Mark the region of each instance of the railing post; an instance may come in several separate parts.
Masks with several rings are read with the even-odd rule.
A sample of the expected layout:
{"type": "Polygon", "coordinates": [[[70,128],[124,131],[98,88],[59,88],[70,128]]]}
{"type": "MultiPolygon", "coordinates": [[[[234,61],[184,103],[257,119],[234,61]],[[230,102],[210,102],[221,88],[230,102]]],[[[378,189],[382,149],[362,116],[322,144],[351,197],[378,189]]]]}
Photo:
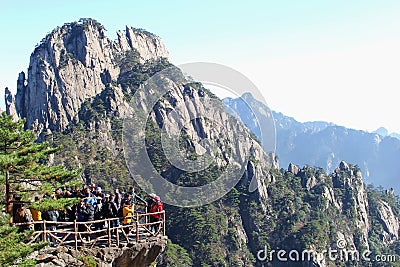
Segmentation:
{"type": "Polygon", "coordinates": [[[75,247],[76,252],[78,249],[78,234],[77,223],[75,219],[74,222],[74,233],[75,247]]]}
{"type": "Polygon", "coordinates": [[[113,219],[108,219],[106,220],[107,222],[108,231],[107,229],[108,237],[108,246],[111,247],[111,229],[110,224],[111,226],[111,220],[113,219]]]}
{"type": "Polygon", "coordinates": [[[139,239],[139,215],[140,214],[136,213],[136,224],[135,222],[136,228],[136,243],[138,243],[139,239]]]}
{"type": "Polygon", "coordinates": [[[166,234],[166,229],[165,216],[165,212],[163,209],[162,217],[163,231],[163,236],[167,235],[166,234]]]}
{"type": "MultiPolygon", "coordinates": [[[[118,248],[119,246],[119,231],[118,233],[120,226],[120,221],[119,223],[118,221],[118,225],[115,230],[116,234],[116,244],[118,248]]],[[[119,222],[119,217],[117,217],[117,219],[119,222]]]]}
{"type": "Polygon", "coordinates": [[[44,242],[47,242],[47,233],[46,224],[46,220],[43,220],[43,236],[44,234],[43,238],[44,242]]]}

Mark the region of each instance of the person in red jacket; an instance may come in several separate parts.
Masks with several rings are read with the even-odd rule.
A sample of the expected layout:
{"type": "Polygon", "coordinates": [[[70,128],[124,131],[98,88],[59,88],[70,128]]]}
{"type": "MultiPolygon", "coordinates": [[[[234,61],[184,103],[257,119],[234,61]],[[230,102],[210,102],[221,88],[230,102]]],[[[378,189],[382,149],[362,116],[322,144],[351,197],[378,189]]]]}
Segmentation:
{"type": "MultiPolygon", "coordinates": [[[[151,214],[150,217],[150,223],[153,223],[160,222],[160,223],[151,225],[150,228],[153,233],[158,233],[160,227],[162,218],[162,214],[151,214]]],[[[154,196],[153,198],[153,202],[150,207],[150,213],[154,213],[163,211],[163,204],[160,200],[160,197],[158,196],[154,196]]]]}

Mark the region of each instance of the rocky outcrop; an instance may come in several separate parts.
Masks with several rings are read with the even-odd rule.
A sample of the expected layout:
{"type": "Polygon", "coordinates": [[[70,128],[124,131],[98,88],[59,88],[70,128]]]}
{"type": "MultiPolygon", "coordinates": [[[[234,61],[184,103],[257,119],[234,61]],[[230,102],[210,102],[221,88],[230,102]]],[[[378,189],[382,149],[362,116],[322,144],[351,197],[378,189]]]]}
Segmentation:
{"type": "MultiPolygon", "coordinates": [[[[353,249],[360,248],[369,248],[369,244],[368,239],[371,226],[369,214],[369,206],[368,197],[362,177],[361,170],[357,167],[342,161],[336,169],[329,175],[324,174],[324,172],[319,172],[312,167],[306,166],[301,169],[292,164],[289,164],[288,171],[294,174],[296,178],[300,178],[301,184],[303,188],[310,192],[316,187],[315,193],[320,194],[325,200],[323,209],[327,212],[334,212],[352,222],[353,227],[349,224],[338,225],[337,235],[343,236],[349,248],[353,249]],[[355,241],[356,237],[360,240],[355,241]],[[358,232],[357,235],[354,231],[358,232]]],[[[392,230],[386,232],[388,236],[393,236],[388,232],[395,233],[394,222],[394,215],[386,208],[382,207],[381,217],[385,219],[388,223],[387,228],[392,230]]],[[[324,264],[319,266],[325,266],[324,264]]]]}
{"type": "Polygon", "coordinates": [[[357,228],[362,234],[362,238],[361,243],[368,248],[368,233],[370,228],[370,224],[368,212],[369,208],[367,193],[365,189],[361,171],[358,167],[352,166],[343,161],[342,161],[332,174],[332,178],[333,188],[341,189],[342,195],[340,196],[335,196],[339,203],[334,206],[338,206],[341,208],[341,212],[354,220],[357,228]]]}
{"type": "Polygon", "coordinates": [[[137,50],[142,60],[155,59],[168,56],[168,52],[160,37],[128,26],[125,33],[118,32],[118,39],[114,41],[106,37],[104,27],[93,19],[84,19],[79,22],[69,23],[55,29],[42,40],[31,55],[27,78],[24,72],[20,73],[17,84],[17,93],[14,101],[9,91],[6,94],[6,106],[8,114],[16,115],[21,118],[26,118],[26,126],[40,133],[45,129],[60,131],[64,130],[72,122],[77,121],[77,115],[84,101],[95,96],[104,90],[106,86],[117,79],[120,71],[118,61],[129,50],[137,50]]]}
{"type": "Polygon", "coordinates": [[[380,220],[381,220],[384,230],[383,235],[383,239],[384,243],[388,245],[391,244],[399,238],[399,221],[398,217],[395,216],[393,211],[391,207],[387,202],[383,201],[379,201],[379,203],[377,209],[378,215],[380,220]]]}
{"type": "Polygon", "coordinates": [[[294,174],[295,175],[297,175],[300,170],[300,169],[299,167],[292,163],[290,163],[288,167],[288,171],[294,174]]]}
{"type": "Polygon", "coordinates": [[[155,241],[135,244],[133,247],[123,249],[119,256],[115,258],[112,264],[113,267],[139,267],[150,266],[163,251],[164,251],[167,241],[166,239],[161,239],[155,241]]]}
{"type": "Polygon", "coordinates": [[[245,185],[249,192],[254,192],[253,197],[260,203],[262,207],[265,212],[267,211],[268,193],[268,185],[274,182],[274,176],[269,173],[269,170],[279,168],[279,165],[274,153],[265,154],[259,144],[255,143],[251,150],[251,154],[250,158],[257,159],[257,163],[250,161],[248,163],[243,177],[241,183],[245,185]]]}
{"type": "Polygon", "coordinates": [[[7,88],[5,88],[5,96],[6,112],[8,115],[12,115],[14,119],[17,119],[18,117],[17,112],[15,106],[15,100],[14,96],[13,96],[11,91],[7,88]]]}
{"type": "Polygon", "coordinates": [[[362,174],[359,168],[352,166],[351,168],[346,162],[342,161],[339,166],[332,175],[332,180],[334,188],[339,188],[344,189],[345,194],[342,198],[342,201],[348,203],[348,204],[344,209],[352,214],[357,218],[356,222],[359,229],[363,229],[366,238],[368,236],[368,232],[370,225],[368,215],[368,203],[367,194],[364,187],[364,183],[362,178],[362,174]]]}
{"type": "Polygon", "coordinates": [[[34,259],[38,267],[44,266],[53,267],[74,267],[93,266],[93,265],[101,267],[141,267],[150,266],[165,249],[167,242],[167,238],[153,238],[155,239],[139,243],[129,247],[120,248],[114,247],[103,247],[83,248],[76,250],[70,247],[60,247],[56,248],[50,247],[45,248],[30,255],[27,259],[34,259]]]}
{"type": "Polygon", "coordinates": [[[336,198],[332,187],[325,186],[323,190],[322,196],[327,200],[325,208],[327,209],[331,206],[333,206],[339,210],[342,210],[342,204],[344,204],[336,199],[336,198]]]}
{"type": "Polygon", "coordinates": [[[299,176],[301,179],[302,186],[305,187],[309,191],[316,185],[318,181],[315,175],[310,173],[310,171],[308,170],[312,169],[308,166],[305,166],[304,168],[298,171],[296,176],[299,176]]]}
{"type": "Polygon", "coordinates": [[[142,62],[150,59],[163,57],[168,58],[169,56],[168,50],[160,38],[159,38],[153,34],[141,29],[136,29],[130,26],[126,26],[125,32],[119,31],[117,32],[118,42],[118,46],[122,51],[135,50],[139,52],[142,62]]]}

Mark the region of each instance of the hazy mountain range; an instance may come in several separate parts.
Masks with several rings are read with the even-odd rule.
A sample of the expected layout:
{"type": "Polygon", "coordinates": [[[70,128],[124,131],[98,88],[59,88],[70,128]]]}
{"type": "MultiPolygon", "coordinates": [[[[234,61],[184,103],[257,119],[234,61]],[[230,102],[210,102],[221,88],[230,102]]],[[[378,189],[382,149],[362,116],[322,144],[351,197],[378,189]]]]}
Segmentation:
{"type": "Polygon", "coordinates": [[[270,120],[262,113],[258,112],[260,108],[272,114],[275,122],[276,132],[276,153],[279,159],[280,166],[285,168],[290,162],[301,166],[306,165],[323,167],[327,172],[332,172],[341,160],[358,165],[363,173],[364,180],[375,185],[381,185],[386,188],[394,188],[396,192],[400,192],[400,140],[397,133],[389,134],[385,128],[380,128],[374,133],[346,128],[332,123],[320,121],[302,123],[279,112],[272,111],[262,103],[253,98],[250,93],[246,93],[241,98],[228,98],[222,99],[225,105],[237,113],[243,123],[249,127],[258,138],[260,133],[256,117],[260,120],[270,120]]]}

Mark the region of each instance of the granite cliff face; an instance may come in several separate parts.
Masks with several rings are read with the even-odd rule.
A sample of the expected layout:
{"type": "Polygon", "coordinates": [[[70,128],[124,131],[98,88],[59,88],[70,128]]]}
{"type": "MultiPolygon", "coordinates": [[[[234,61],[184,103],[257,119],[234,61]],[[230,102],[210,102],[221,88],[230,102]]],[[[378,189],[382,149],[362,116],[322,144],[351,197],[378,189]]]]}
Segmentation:
{"type": "Polygon", "coordinates": [[[388,203],[384,201],[380,201],[378,210],[379,218],[382,222],[384,227],[383,226],[384,232],[381,234],[383,235],[383,239],[386,244],[390,244],[394,242],[399,239],[399,219],[394,213],[391,207],[388,203]]]}
{"type": "Polygon", "coordinates": [[[69,123],[77,121],[77,115],[84,101],[97,95],[104,90],[106,86],[117,79],[120,72],[118,61],[126,51],[134,50],[138,52],[142,61],[150,59],[168,58],[168,51],[160,38],[147,32],[129,27],[124,32],[118,31],[118,40],[111,40],[105,36],[105,28],[93,19],[84,19],[77,23],[69,23],[57,28],[47,35],[35,49],[31,56],[27,75],[23,72],[19,74],[17,85],[17,92],[15,99],[10,93],[6,91],[6,105],[8,113],[18,117],[27,119],[26,126],[40,133],[44,130],[59,131],[65,130],[69,123]]]}
{"type": "MultiPolygon", "coordinates": [[[[362,178],[361,170],[353,166],[351,167],[346,163],[342,161],[332,174],[333,189],[336,188],[342,190],[343,194],[334,196],[338,201],[339,210],[342,214],[351,215],[355,224],[356,228],[360,230],[362,238],[358,241],[363,245],[368,248],[368,234],[371,226],[369,220],[369,207],[367,195],[362,178]]],[[[352,239],[349,241],[355,243],[352,239]]],[[[329,201],[333,202],[335,201],[331,200],[329,201]]]]}

